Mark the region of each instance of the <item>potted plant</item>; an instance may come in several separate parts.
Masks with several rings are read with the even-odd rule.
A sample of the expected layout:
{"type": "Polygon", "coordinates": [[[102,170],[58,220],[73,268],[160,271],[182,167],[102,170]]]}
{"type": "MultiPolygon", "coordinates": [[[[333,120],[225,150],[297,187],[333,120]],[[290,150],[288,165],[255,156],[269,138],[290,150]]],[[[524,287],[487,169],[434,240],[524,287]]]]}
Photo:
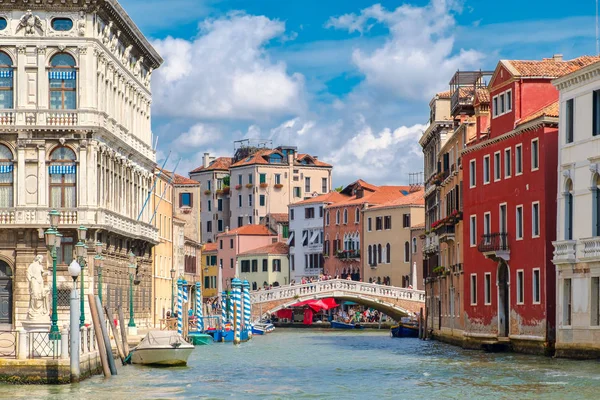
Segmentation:
{"type": "Polygon", "coordinates": [[[267,188],[268,186],[268,184],[266,183],[260,183],[260,188],[267,188]]]}
{"type": "Polygon", "coordinates": [[[235,186],[236,191],[237,190],[240,190],[242,187],[243,186],[239,184],[235,186]]]}
{"type": "Polygon", "coordinates": [[[216,191],[216,195],[219,196],[223,195],[223,191],[224,190],[220,189],[216,191]]]}
{"type": "Polygon", "coordinates": [[[208,189],[204,191],[205,196],[206,195],[210,195],[211,194],[211,190],[208,189]]]}
{"type": "Polygon", "coordinates": [[[274,187],[275,189],[279,189],[283,188],[283,184],[277,183],[279,184],[275,184],[274,187]]]}
{"type": "Polygon", "coordinates": [[[251,189],[253,186],[253,184],[249,183],[245,185],[247,187],[245,188],[251,189]]]}
{"type": "Polygon", "coordinates": [[[230,188],[229,186],[225,186],[223,189],[223,194],[226,195],[230,193],[230,188]]]}

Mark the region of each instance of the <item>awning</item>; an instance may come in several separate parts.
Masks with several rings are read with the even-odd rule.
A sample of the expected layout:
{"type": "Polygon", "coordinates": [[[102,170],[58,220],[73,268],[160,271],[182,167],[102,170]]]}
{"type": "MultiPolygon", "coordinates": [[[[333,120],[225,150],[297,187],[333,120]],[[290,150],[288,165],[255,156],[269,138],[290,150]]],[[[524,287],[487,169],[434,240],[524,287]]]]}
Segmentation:
{"type": "Polygon", "coordinates": [[[71,165],[67,164],[63,164],[61,165],[50,165],[49,168],[49,173],[52,174],[75,174],[76,172],[76,165],[74,164],[71,165]]]}
{"type": "Polygon", "coordinates": [[[315,230],[312,235],[309,241],[309,244],[313,244],[318,238],[320,232],[319,230],[315,230]]]}
{"type": "Polygon", "coordinates": [[[49,71],[49,79],[60,80],[75,80],[76,78],[76,71],[72,70],[65,71],[55,70],[51,70],[53,71],[49,71]]]}
{"type": "Polygon", "coordinates": [[[0,173],[11,173],[13,170],[13,165],[12,163],[10,164],[0,164],[0,173]]]}
{"type": "Polygon", "coordinates": [[[294,232],[293,230],[290,234],[290,235],[287,241],[287,245],[289,246],[293,246],[294,232]]]}
{"type": "Polygon", "coordinates": [[[289,307],[299,307],[308,306],[316,312],[323,310],[327,310],[338,307],[340,305],[336,303],[334,298],[324,298],[326,299],[314,300],[308,300],[293,304],[289,307]]]}
{"type": "Polygon", "coordinates": [[[0,69],[0,78],[12,78],[13,76],[13,70],[11,69],[0,69]]]}

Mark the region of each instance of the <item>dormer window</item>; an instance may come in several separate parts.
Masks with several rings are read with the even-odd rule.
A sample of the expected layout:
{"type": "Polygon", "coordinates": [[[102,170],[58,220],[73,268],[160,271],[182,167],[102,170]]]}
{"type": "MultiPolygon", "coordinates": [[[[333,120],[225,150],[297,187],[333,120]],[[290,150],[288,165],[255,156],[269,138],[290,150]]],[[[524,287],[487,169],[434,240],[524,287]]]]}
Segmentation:
{"type": "Polygon", "coordinates": [[[73,27],[73,22],[71,19],[67,18],[54,18],[51,22],[52,29],[56,31],[70,31],[73,27]]]}
{"type": "Polygon", "coordinates": [[[492,102],[492,114],[494,118],[511,112],[513,108],[512,103],[512,91],[513,90],[509,89],[493,97],[492,102]]]}
{"type": "Polygon", "coordinates": [[[0,17],[0,31],[1,31],[7,28],[7,22],[6,18],[2,17],[0,17]]]}

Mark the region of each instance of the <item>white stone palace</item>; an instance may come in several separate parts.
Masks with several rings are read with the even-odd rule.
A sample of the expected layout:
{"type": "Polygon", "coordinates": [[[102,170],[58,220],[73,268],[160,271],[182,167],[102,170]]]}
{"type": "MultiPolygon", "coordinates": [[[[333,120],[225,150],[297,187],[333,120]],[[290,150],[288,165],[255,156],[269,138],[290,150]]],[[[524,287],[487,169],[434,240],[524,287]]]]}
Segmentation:
{"type": "MultiPolygon", "coordinates": [[[[163,61],[116,0],[0,0],[0,324],[5,328],[19,328],[27,317],[29,294],[26,272],[36,255],[43,255],[44,269],[51,272],[52,260],[45,246],[44,231],[49,228],[48,212],[54,208],[62,214],[58,230],[64,236],[58,256],[59,327],[68,321],[68,293],[72,284],[66,268],[73,258],[78,226],[88,227],[88,264],[84,270],[86,294],[97,291],[97,269],[93,264],[95,241],[103,242],[103,302],[111,307],[122,302],[126,317],[129,313],[129,251],[137,256],[136,283],[134,290],[135,319],[138,326],[146,324],[150,316],[152,297],[151,249],[158,241],[158,232],[150,222],[153,205],[142,208],[152,185],[156,151],[152,149],[150,80],[152,73],[163,61]]],[[[51,287],[52,280],[49,274],[46,284],[51,287]]]]}

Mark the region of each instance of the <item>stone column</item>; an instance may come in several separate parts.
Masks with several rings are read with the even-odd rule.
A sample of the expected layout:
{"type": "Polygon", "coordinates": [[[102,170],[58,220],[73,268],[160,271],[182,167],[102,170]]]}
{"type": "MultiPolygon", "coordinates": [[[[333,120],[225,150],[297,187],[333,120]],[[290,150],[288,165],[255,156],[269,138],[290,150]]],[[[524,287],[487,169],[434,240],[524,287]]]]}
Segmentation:
{"type": "MultiPolygon", "coordinates": [[[[27,46],[25,45],[17,45],[17,55],[16,66],[17,68],[15,93],[20,93],[27,94],[27,76],[25,71],[25,67],[27,62],[26,56],[27,46]]],[[[26,107],[27,101],[27,95],[20,96],[16,96],[17,103],[15,108],[23,109],[26,107]]]]}
{"type": "Polygon", "coordinates": [[[87,147],[88,143],[87,140],[82,140],[80,143],[79,156],[78,187],[79,196],[78,207],[88,207],[88,190],[91,191],[92,189],[88,187],[92,184],[88,180],[87,168],[88,166],[88,154],[87,147]]]}
{"type": "Polygon", "coordinates": [[[19,140],[17,142],[17,199],[16,206],[26,206],[25,195],[25,143],[19,140]]]}
{"type": "Polygon", "coordinates": [[[49,81],[47,78],[47,71],[46,67],[47,63],[46,58],[46,46],[38,45],[37,48],[37,69],[38,73],[37,86],[37,103],[39,109],[49,109],[49,81]]]}
{"type": "Polygon", "coordinates": [[[79,60],[79,66],[77,82],[78,99],[77,103],[79,109],[90,109],[92,102],[90,98],[90,94],[91,92],[90,88],[93,84],[90,74],[88,72],[87,47],[83,46],[78,46],[79,60]]]}
{"type": "Polygon", "coordinates": [[[48,185],[46,179],[47,176],[46,171],[46,150],[45,145],[42,144],[37,146],[38,152],[38,204],[40,207],[44,207],[48,206],[48,185]]]}

